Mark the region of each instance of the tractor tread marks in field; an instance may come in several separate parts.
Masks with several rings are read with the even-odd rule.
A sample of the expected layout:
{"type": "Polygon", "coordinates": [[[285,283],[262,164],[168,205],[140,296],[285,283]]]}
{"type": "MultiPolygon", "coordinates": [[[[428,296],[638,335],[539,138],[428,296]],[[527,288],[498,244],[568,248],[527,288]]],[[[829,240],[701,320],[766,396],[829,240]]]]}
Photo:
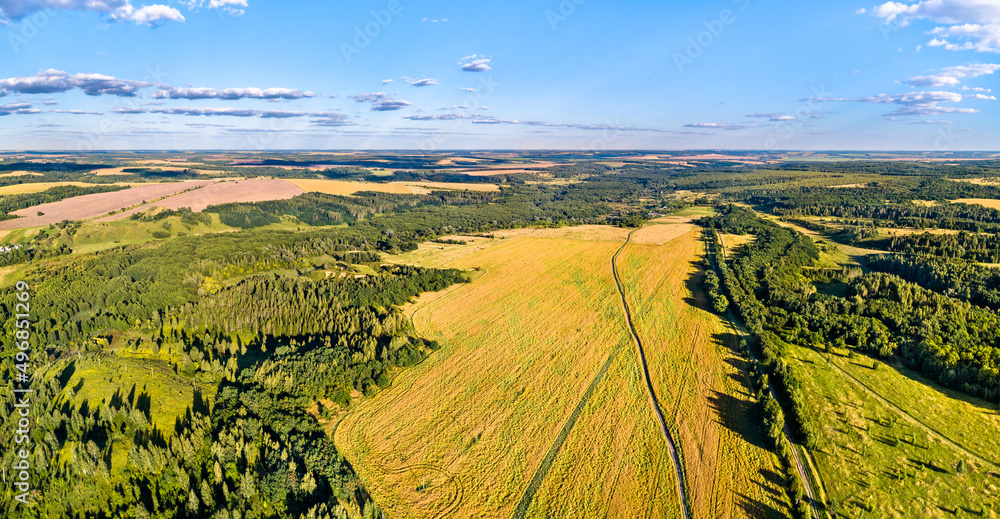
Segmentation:
{"type": "Polygon", "coordinates": [[[636,345],[639,358],[651,403],[662,433],[665,438],[675,473],[676,479],[678,496],[683,516],[687,519],[692,519],[692,514],[689,506],[687,485],[680,459],[678,446],[668,429],[652,384],[643,346],[633,323],[631,313],[626,299],[623,285],[619,277],[616,265],[617,258],[631,240],[634,231],[629,233],[625,243],[621,246],[612,258],[612,269],[616,286],[620,295],[628,327],[632,338],[636,345]]]}
{"type": "Polygon", "coordinates": [[[590,384],[558,435],[551,445],[549,450],[529,483],[512,515],[512,519],[524,519],[529,506],[557,456],[559,451],[575,424],[589,399],[599,383],[606,373],[619,352],[617,347],[609,356],[590,384]]]}
{"type": "Polygon", "coordinates": [[[385,475],[396,475],[408,472],[413,472],[417,470],[432,471],[440,474],[446,478],[446,482],[452,482],[455,486],[455,492],[448,502],[446,507],[432,516],[432,519],[438,519],[452,516],[461,504],[464,498],[465,488],[460,478],[454,474],[440,467],[429,464],[417,464],[405,466],[391,471],[385,471],[385,475]]]}

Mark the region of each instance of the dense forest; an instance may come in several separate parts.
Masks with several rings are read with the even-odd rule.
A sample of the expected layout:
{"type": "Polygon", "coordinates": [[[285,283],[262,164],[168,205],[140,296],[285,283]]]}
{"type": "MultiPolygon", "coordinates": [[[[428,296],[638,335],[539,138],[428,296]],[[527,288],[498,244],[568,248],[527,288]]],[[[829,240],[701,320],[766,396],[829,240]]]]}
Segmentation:
{"type": "MultiPolygon", "coordinates": [[[[800,233],[761,219],[748,210],[727,205],[718,216],[705,219],[704,225],[718,232],[756,235],[757,239],[741,248],[722,275],[728,295],[751,330],[760,337],[764,356],[780,358],[783,341],[824,350],[831,344],[854,348],[879,357],[895,356],[912,368],[945,385],[994,402],[1000,402],[1000,322],[995,312],[969,303],[975,293],[979,301],[989,297],[993,273],[971,268],[970,285],[947,295],[933,291],[895,275],[882,272],[863,273],[860,269],[846,268],[840,271],[805,269],[817,257],[810,239],[800,233]],[[846,283],[848,290],[845,298],[817,292],[816,282],[846,283]]],[[[948,293],[947,280],[962,277],[960,270],[935,267],[933,263],[875,258],[873,266],[887,272],[897,271],[915,279],[916,265],[927,272],[940,272],[938,279],[924,278],[924,284],[948,293]]]]}

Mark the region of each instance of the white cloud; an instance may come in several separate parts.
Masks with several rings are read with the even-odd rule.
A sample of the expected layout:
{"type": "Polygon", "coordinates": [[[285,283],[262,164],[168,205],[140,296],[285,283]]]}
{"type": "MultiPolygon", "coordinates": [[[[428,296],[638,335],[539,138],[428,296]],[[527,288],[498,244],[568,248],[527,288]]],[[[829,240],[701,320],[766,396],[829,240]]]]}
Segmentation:
{"type": "Polygon", "coordinates": [[[184,3],[190,9],[195,9],[201,7],[206,7],[210,9],[220,9],[234,16],[240,16],[245,13],[245,10],[248,6],[248,0],[190,0],[184,3]]]}
{"type": "Polygon", "coordinates": [[[939,46],[951,51],[972,50],[980,52],[989,52],[1000,53],[1000,24],[990,24],[986,25],[976,24],[965,24],[948,27],[937,27],[930,33],[943,38],[935,38],[927,44],[930,46],[939,46]],[[944,38],[958,38],[965,41],[961,43],[954,43],[944,38]]]}
{"type": "Polygon", "coordinates": [[[0,116],[7,116],[13,114],[36,114],[42,112],[38,109],[35,109],[30,103],[13,103],[15,104],[0,105],[0,116]]]}
{"type": "Polygon", "coordinates": [[[689,123],[684,125],[684,127],[693,128],[724,129],[722,130],[740,130],[748,128],[747,126],[738,124],[724,123],[689,123]]]}
{"type": "Polygon", "coordinates": [[[871,10],[871,15],[882,20],[886,23],[896,23],[901,26],[907,26],[911,20],[924,19],[949,26],[939,26],[929,32],[936,36],[927,45],[943,47],[949,50],[973,50],[981,52],[1000,52],[1000,3],[995,0],[924,0],[911,4],[892,1],[881,4],[871,10]],[[953,38],[960,41],[956,42],[945,38],[953,38]]]}
{"type": "Polygon", "coordinates": [[[422,79],[418,80],[414,79],[407,79],[406,81],[409,85],[417,87],[429,86],[438,85],[439,81],[437,79],[430,78],[426,79],[422,79]]]}
{"type": "Polygon", "coordinates": [[[883,94],[858,98],[826,98],[816,97],[804,99],[808,101],[829,102],[857,102],[898,105],[900,107],[885,115],[889,117],[914,115],[923,116],[953,113],[979,113],[977,109],[948,106],[940,106],[940,103],[959,103],[966,99],[995,100],[992,96],[977,94],[964,96],[958,93],[942,91],[930,91],[926,92],[915,92],[903,94],[883,94]]]}
{"type": "Polygon", "coordinates": [[[19,77],[0,79],[0,97],[12,92],[26,94],[40,94],[64,92],[74,89],[80,89],[86,94],[91,96],[104,95],[116,95],[126,97],[135,96],[138,89],[149,87],[151,83],[120,79],[105,75],[89,73],[79,73],[72,76],[63,71],[49,69],[29,77],[19,77]]]}
{"type": "Polygon", "coordinates": [[[118,114],[156,114],[190,116],[223,116],[247,118],[278,119],[311,117],[315,125],[330,126],[347,124],[347,117],[333,112],[309,112],[293,111],[261,110],[237,108],[195,108],[189,107],[161,108],[123,107],[112,111],[118,114]]]}
{"type": "Polygon", "coordinates": [[[126,19],[133,21],[138,25],[145,25],[152,27],[162,25],[165,21],[184,22],[185,18],[178,10],[172,7],[164,5],[152,5],[148,6],[144,6],[133,13],[130,13],[126,19]]]}
{"type": "Polygon", "coordinates": [[[376,92],[357,95],[347,96],[360,103],[365,102],[372,103],[371,111],[392,111],[401,109],[411,105],[412,103],[405,101],[392,99],[389,93],[385,92],[376,92]]]}
{"type": "Polygon", "coordinates": [[[71,110],[53,110],[52,113],[64,114],[81,115],[103,115],[103,112],[91,111],[86,111],[73,109],[71,110]]]}
{"type": "Polygon", "coordinates": [[[488,65],[492,60],[484,56],[473,54],[462,58],[459,62],[462,70],[473,72],[485,72],[493,69],[488,65]]]}
{"type": "Polygon", "coordinates": [[[992,74],[1000,69],[1000,64],[974,64],[970,65],[963,65],[943,68],[939,73],[925,76],[916,76],[910,78],[904,82],[913,86],[926,87],[954,86],[960,84],[963,79],[974,78],[979,76],[992,74]]]}
{"type": "Polygon", "coordinates": [[[381,81],[381,84],[385,84],[392,83],[393,81],[393,79],[385,79],[381,81]]]}
{"type": "Polygon", "coordinates": [[[291,100],[305,98],[315,97],[315,93],[296,89],[278,88],[261,89],[257,88],[232,88],[220,90],[209,88],[188,88],[172,87],[157,91],[152,97],[156,99],[186,99],[190,100],[203,99],[218,99],[227,100],[250,99],[287,99],[291,100]]]}

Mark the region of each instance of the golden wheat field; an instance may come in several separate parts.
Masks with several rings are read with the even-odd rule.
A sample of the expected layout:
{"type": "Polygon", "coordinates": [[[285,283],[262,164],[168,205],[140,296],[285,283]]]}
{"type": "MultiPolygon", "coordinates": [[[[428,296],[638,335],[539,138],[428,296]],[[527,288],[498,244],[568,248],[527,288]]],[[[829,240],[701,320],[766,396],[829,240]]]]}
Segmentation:
{"type": "Polygon", "coordinates": [[[783,517],[790,511],[783,490],[778,459],[762,445],[746,362],[738,354],[738,339],[719,317],[705,310],[707,306],[700,284],[701,271],[699,266],[703,244],[699,239],[700,231],[684,224],[662,225],[662,227],[679,227],[676,238],[660,246],[631,244],[623,251],[619,270],[638,334],[642,338],[653,383],[665,417],[682,454],[684,469],[693,500],[692,509],[694,517],[730,518],[737,517],[783,517]]]}
{"type": "MultiPolygon", "coordinates": [[[[336,427],[335,442],[389,517],[680,517],[674,471],[653,414],[611,270],[611,258],[626,240],[627,229],[588,227],[503,232],[494,239],[460,237],[467,245],[428,244],[393,261],[480,270],[472,283],[425,296],[409,309],[419,333],[442,342],[444,347],[418,366],[400,373],[387,390],[357,404],[336,427]]],[[[773,462],[751,431],[752,409],[729,345],[719,335],[723,326],[717,317],[692,306],[687,283],[700,250],[695,231],[684,223],[643,232],[661,245],[627,244],[619,263],[620,275],[637,295],[629,303],[648,306],[642,319],[668,322],[647,332],[664,335],[671,325],[684,340],[667,342],[651,337],[659,390],[672,383],[689,384],[681,399],[666,391],[668,419],[680,424],[696,517],[767,517],[783,507],[773,462]]]]}

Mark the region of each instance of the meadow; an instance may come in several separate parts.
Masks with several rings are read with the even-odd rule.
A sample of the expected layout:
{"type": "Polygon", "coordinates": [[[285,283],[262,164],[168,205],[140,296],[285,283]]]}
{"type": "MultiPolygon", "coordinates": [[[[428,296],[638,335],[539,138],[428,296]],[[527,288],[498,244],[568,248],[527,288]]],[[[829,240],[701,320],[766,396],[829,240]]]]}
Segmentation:
{"type": "Polygon", "coordinates": [[[807,348],[792,347],[792,365],[803,382],[810,414],[818,425],[818,446],[812,452],[830,497],[837,502],[838,517],[914,517],[943,518],[957,516],[996,517],[996,504],[1000,499],[1000,418],[995,405],[943,388],[895,363],[889,364],[860,355],[849,358],[846,350],[834,349],[828,356],[807,348]]]}

